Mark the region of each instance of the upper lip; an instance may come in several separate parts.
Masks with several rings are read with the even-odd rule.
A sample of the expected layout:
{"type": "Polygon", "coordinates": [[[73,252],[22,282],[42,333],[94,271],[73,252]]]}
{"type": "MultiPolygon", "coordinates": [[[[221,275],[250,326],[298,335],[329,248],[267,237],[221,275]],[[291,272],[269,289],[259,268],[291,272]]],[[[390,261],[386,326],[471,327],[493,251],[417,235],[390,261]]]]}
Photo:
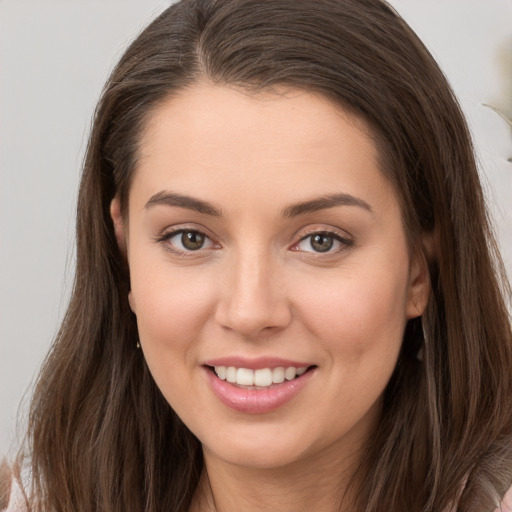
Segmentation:
{"type": "Polygon", "coordinates": [[[312,366],[312,363],[308,362],[292,360],[275,357],[267,357],[249,358],[237,356],[227,356],[204,361],[203,365],[212,367],[219,366],[242,368],[252,369],[255,370],[264,368],[289,367],[299,368],[312,366]]]}

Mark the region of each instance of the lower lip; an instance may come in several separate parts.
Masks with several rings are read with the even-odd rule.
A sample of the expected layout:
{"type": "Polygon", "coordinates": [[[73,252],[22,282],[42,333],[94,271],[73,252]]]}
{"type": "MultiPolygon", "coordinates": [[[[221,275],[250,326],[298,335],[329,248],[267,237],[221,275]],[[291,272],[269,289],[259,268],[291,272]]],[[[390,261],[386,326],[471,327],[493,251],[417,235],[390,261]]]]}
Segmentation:
{"type": "Polygon", "coordinates": [[[259,390],[242,388],[232,384],[217,377],[215,373],[209,369],[205,368],[208,380],[213,391],[224,405],[236,411],[249,414],[260,414],[273,411],[286,404],[299,394],[310,379],[314,371],[310,370],[299,377],[279,384],[275,384],[268,388],[259,390]]]}

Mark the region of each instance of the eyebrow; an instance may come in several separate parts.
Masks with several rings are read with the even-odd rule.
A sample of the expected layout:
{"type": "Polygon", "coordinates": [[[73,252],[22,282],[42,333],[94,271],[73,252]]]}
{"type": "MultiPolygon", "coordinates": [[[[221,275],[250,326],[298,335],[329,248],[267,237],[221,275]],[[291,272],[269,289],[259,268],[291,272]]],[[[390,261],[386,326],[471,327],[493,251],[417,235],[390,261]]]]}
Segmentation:
{"type": "MultiPolygon", "coordinates": [[[[319,198],[293,204],[285,208],[282,212],[282,217],[289,218],[316,212],[322,210],[339,206],[357,206],[373,213],[371,206],[365,201],[349,194],[341,193],[338,194],[326,195],[319,198]]],[[[159,205],[175,206],[192,210],[202,214],[218,217],[222,217],[222,212],[210,203],[190,196],[165,191],[161,191],[151,197],[145,205],[145,209],[149,209],[159,205]]]]}
{"type": "Polygon", "coordinates": [[[180,207],[196,211],[199,213],[218,217],[222,216],[221,211],[208,202],[185,195],[178,194],[165,191],[161,191],[151,197],[145,205],[145,209],[149,209],[158,205],[164,205],[180,207]]]}
{"type": "Polygon", "coordinates": [[[371,206],[365,201],[349,194],[340,193],[325,196],[307,201],[293,204],[284,209],[282,215],[287,218],[303,215],[316,212],[322,210],[339,206],[356,206],[364,209],[371,213],[373,213],[371,206]]]}

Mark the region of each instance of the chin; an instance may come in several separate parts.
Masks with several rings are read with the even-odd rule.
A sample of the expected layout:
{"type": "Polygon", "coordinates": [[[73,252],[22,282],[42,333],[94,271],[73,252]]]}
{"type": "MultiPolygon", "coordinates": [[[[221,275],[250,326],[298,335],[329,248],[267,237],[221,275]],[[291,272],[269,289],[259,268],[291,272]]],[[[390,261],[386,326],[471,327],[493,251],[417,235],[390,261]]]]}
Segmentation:
{"type": "Polygon", "coordinates": [[[283,469],[290,465],[299,463],[302,458],[306,458],[304,453],[297,453],[297,450],[287,446],[276,446],[276,443],[263,445],[255,443],[251,445],[247,444],[242,445],[234,444],[224,447],[218,447],[215,452],[204,446],[203,448],[207,465],[209,459],[223,460],[226,463],[252,470],[274,470],[283,469]]]}

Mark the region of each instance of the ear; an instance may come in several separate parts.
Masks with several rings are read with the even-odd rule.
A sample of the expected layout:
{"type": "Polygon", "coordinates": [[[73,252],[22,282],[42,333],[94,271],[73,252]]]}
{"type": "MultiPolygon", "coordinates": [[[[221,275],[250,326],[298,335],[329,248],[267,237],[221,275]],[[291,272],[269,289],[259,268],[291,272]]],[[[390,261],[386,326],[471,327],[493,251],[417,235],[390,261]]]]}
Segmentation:
{"type": "Polygon", "coordinates": [[[427,253],[430,254],[430,241],[424,240],[423,248],[417,248],[414,253],[411,263],[409,279],[409,295],[407,305],[407,320],[421,316],[424,312],[428,303],[429,298],[431,291],[431,286],[430,275],[427,258],[427,253]]]}
{"type": "Polygon", "coordinates": [[[124,221],[121,212],[121,207],[119,198],[117,194],[111,202],[110,207],[110,214],[113,222],[115,235],[119,249],[122,255],[126,258],[127,254],[126,238],[124,228],[124,221]]]}
{"type": "Polygon", "coordinates": [[[131,311],[135,314],[136,314],[136,312],[135,299],[134,299],[132,291],[130,290],[128,294],[128,300],[131,311]]]}
{"type": "MultiPolygon", "coordinates": [[[[115,196],[110,205],[110,214],[113,222],[115,235],[120,252],[124,260],[124,265],[125,265],[127,274],[129,274],[127,259],[127,249],[125,228],[125,224],[121,212],[121,207],[119,197],[115,196]]],[[[128,294],[128,299],[130,307],[133,313],[135,313],[135,303],[131,289],[128,294]]]]}

